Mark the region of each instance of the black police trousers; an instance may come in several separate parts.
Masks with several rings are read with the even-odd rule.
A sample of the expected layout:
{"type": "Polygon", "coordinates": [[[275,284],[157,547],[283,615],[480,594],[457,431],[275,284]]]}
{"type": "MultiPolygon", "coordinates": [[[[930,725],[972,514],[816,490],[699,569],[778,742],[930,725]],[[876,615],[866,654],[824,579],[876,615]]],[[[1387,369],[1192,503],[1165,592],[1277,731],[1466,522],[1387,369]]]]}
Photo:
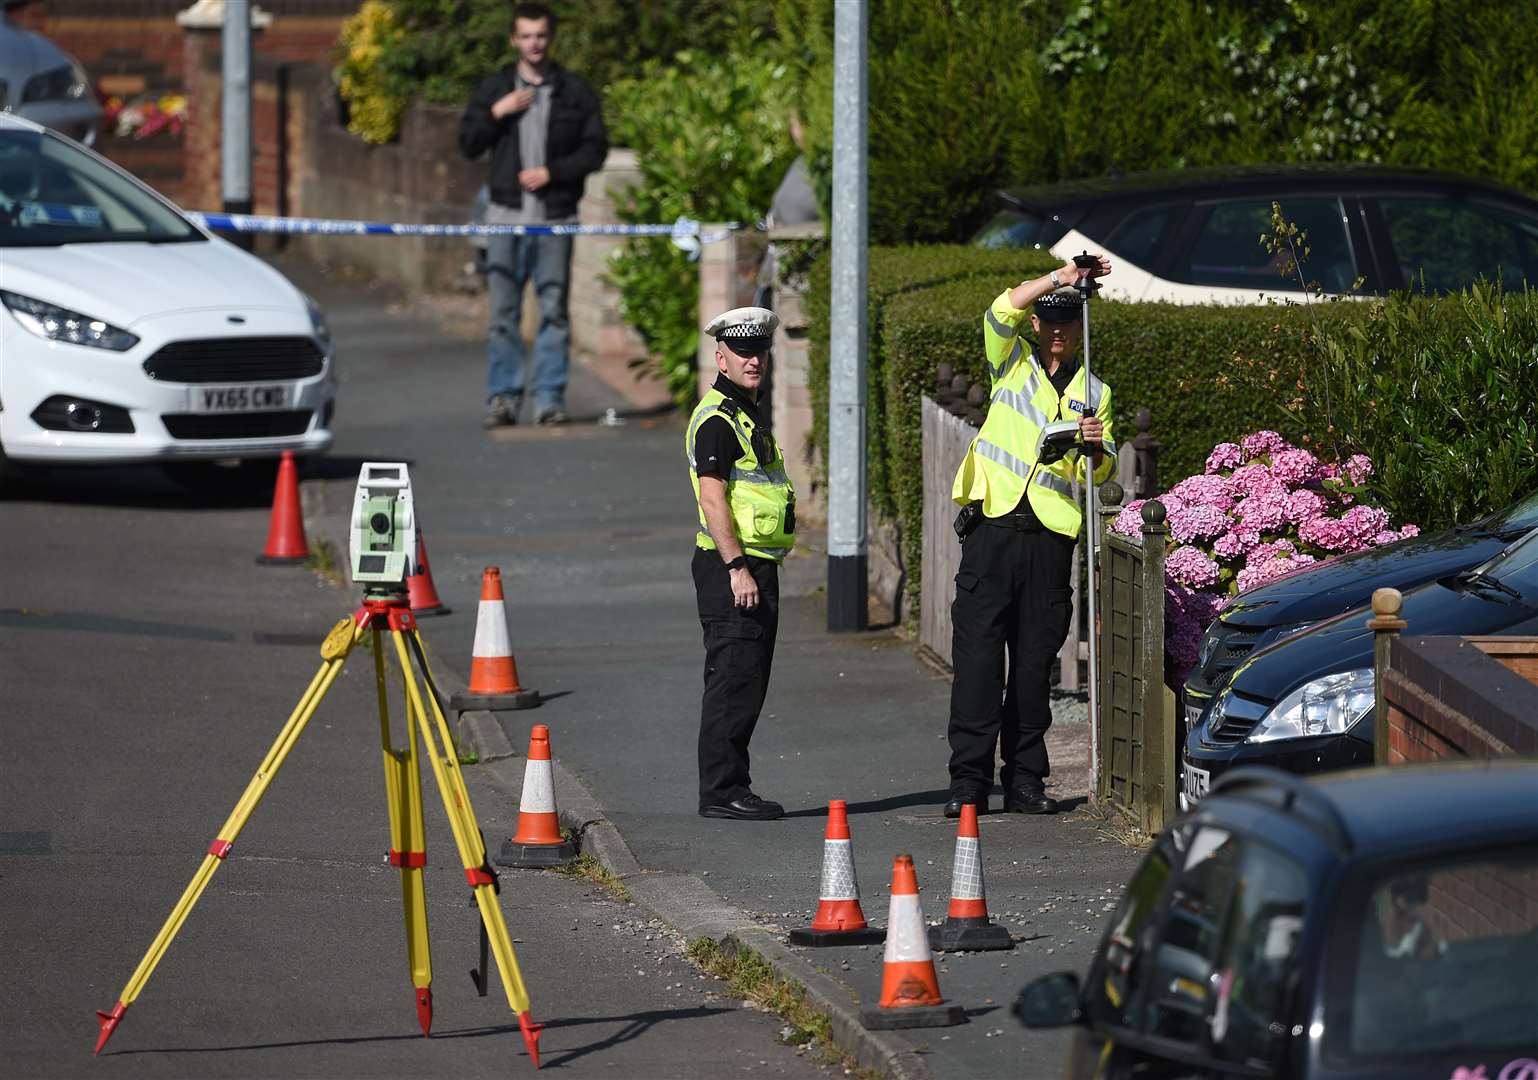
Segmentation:
{"type": "Polygon", "coordinates": [[[996,744],[1002,759],[1000,778],[1006,792],[1027,788],[1040,791],[1050,769],[1043,737],[1050,725],[1049,675],[1068,630],[1072,607],[1070,576],[1075,541],[1040,527],[1025,532],[983,522],[965,539],[952,610],[953,631],[952,662],[954,672],[948,738],[951,750],[950,783],[952,792],[991,792],[996,744]]]}
{"type": "Polygon", "coordinates": [[[728,572],[718,552],[695,548],[692,567],[705,651],[704,684],[698,745],[699,796],[701,807],[730,803],[751,790],[748,747],[765,700],[776,640],[779,608],[778,564],[770,560],[748,556],[748,566],[759,588],[759,603],[749,612],[735,605],[728,572]]]}

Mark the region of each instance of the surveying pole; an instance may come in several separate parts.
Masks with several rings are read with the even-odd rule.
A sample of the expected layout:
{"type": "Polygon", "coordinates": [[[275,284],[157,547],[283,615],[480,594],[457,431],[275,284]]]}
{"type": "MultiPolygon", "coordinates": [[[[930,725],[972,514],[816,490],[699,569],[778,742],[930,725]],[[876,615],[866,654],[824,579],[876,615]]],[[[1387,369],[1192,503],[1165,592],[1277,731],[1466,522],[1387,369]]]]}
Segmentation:
{"type": "MultiPolygon", "coordinates": [[[[1097,546],[1098,526],[1096,515],[1095,464],[1092,452],[1088,457],[1085,480],[1085,503],[1086,553],[1085,594],[1087,609],[1088,643],[1088,698],[1089,748],[1092,793],[1098,777],[1098,633],[1096,595],[1097,546]]],[[[1091,416],[1099,404],[1092,390],[1090,339],[1090,302],[1099,286],[1088,274],[1096,265],[1096,259],[1086,252],[1073,260],[1082,273],[1076,286],[1081,295],[1083,367],[1086,399],[1091,416]]]]}
{"type": "Polygon", "coordinates": [[[834,115],[830,361],[828,560],[828,630],[833,633],[867,629],[867,549],[866,446],[867,396],[865,356],[867,329],[867,3],[863,0],[845,0],[835,5],[834,52],[834,115]]]}

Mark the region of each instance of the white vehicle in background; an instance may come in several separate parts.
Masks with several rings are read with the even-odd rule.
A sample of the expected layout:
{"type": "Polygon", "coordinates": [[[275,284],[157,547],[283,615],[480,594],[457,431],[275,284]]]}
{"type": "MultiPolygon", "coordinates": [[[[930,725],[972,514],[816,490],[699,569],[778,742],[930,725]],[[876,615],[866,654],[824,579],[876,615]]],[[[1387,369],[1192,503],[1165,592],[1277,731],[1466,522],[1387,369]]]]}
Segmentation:
{"type": "Polygon", "coordinates": [[[80,63],[42,35],[11,25],[8,21],[4,5],[0,3],[0,109],[17,114],[59,131],[88,146],[94,145],[102,111],[87,73],[80,63]]]}
{"type": "Polygon", "coordinates": [[[0,472],[31,464],[193,463],[319,453],[330,447],[335,390],[332,342],[321,310],[273,267],[190,222],[175,206],[100,156],[34,123],[0,112],[0,472]]]}

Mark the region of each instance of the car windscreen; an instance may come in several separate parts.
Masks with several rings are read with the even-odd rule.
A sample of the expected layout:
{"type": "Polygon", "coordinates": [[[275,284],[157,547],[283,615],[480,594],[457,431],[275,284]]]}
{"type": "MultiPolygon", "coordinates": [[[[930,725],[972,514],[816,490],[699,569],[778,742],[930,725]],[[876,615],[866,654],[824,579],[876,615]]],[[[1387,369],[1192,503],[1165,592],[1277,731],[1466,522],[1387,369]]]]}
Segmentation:
{"type": "Polygon", "coordinates": [[[1531,1055],[1538,1026],[1538,847],[1522,846],[1483,856],[1438,860],[1391,872],[1357,894],[1354,911],[1348,903],[1343,926],[1357,929],[1355,942],[1335,951],[1335,963],[1350,971],[1349,993],[1329,1027],[1330,1056],[1413,1059],[1435,1054],[1520,1052],[1531,1055]]]}
{"type": "Polygon", "coordinates": [[[1524,531],[1538,527],[1538,491],[1476,523],[1476,528],[1495,533],[1502,533],[1524,531]]]}
{"type": "Polygon", "coordinates": [[[1538,588],[1538,530],[1533,530],[1509,546],[1478,569],[1488,576],[1507,583],[1517,589],[1538,588]]]}
{"type": "Polygon", "coordinates": [[[104,163],[57,135],[24,130],[0,130],[0,247],[56,246],[69,243],[136,242],[193,242],[207,239],[177,212],[104,163]]]}
{"type": "MultiPolygon", "coordinates": [[[[1047,217],[1022,210],[1009,209],[999,212],[979,229],[972,241],[974,246],[999,249],[1004,248],[1038,247],[1043,245],[1050,221],[1047,217]]],[[[1050,242],[1055,242],[1058,237],[1053,235],[1050,242]]],[[[1060,233],[1060,228],[1050,231],[1060,233]]]]}

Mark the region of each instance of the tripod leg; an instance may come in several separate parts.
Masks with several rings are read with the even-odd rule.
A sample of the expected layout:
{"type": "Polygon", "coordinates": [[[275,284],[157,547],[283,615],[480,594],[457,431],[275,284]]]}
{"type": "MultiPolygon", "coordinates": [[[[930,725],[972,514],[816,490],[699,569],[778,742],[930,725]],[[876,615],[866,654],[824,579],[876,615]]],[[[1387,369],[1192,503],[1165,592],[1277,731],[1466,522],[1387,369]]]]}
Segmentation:
{"type": "Polygon", "coordinates": [[[416,734],[417,718],[408,698],[406,705],[406,742],[404,750],[392,748],[382,634],[376,626],[372,632],[381,739],[391,834],[390,862],[400,869],[407,951],[418,1017],[425,1037],[430,1033],[432,1017],[432,976],[424,884],[425,832],[416,734]]]}
{"type": "Polygon", "coordinates": [[[344,665],[348,653],[361,637],[362,629],[349,618],[334,626],[321,646],[322,664],[231,813],[211,843],[201,865],[124,988],[112,1012],[98,1012],[99,1033],[95,1051],[98,1055],[120,1022],[127,1008],[132,1005],[232,846],[243,827],[344,665]]]}
{"type": "Polygon", "coordinates": [[[427,722],[428,711],[411,664],[413,655],[429,687],[433,684],[417,631],[392,631],[410,702],[422,720],[422,735],[467,878],[476,899],[510,1007],[517,1015],[524,1040],[536,1068],[539,1064],[538,1041],[541,1027],[533,1022],[528,996],[496,894],[497,878],[487,859],[483,837],[475,818],[448,725],[435,694],[431,698],[431,713],[435,723],[427,722]]]}

